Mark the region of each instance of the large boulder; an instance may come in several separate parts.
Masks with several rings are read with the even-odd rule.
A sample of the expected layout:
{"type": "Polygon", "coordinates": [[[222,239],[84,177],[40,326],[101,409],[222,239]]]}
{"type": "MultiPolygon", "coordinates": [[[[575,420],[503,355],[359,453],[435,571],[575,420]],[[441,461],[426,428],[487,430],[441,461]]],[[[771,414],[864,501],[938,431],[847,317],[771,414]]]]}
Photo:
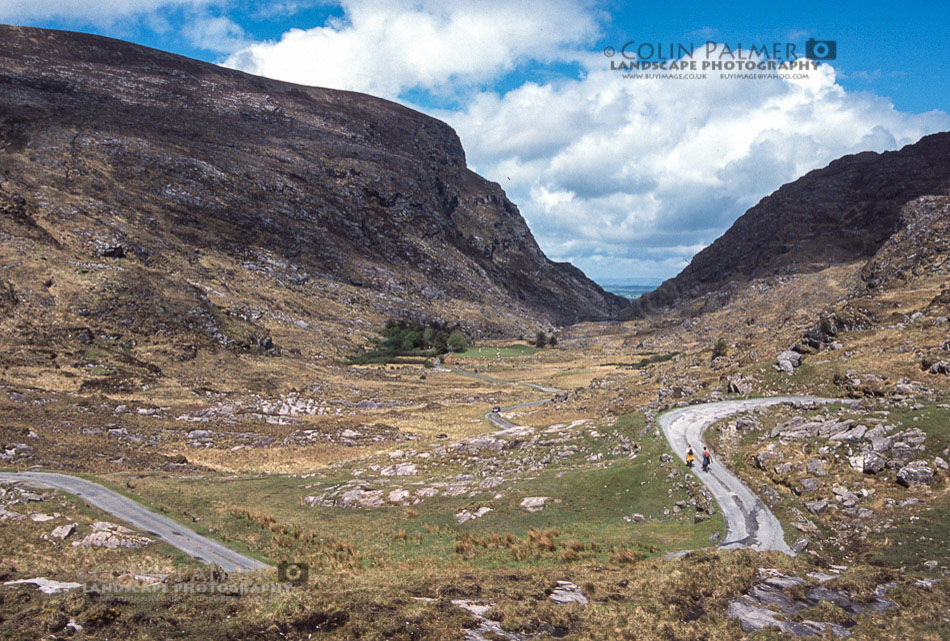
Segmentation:
{"type": "Polygon", "coordinates": [[[877,452],[872,451],[868,452],[863,452],[849,458],[849,461],[853,469],[866,474],[875,474],[885,468],[886,463],[886,459],[877,452]]]}
{"type": "Polygon", "coordinates": [[[752,379],[737,374],[728,378],[728,392],[745,396],[752,394],[753,388],[752,379]]]}
{"type": "Polygon", "coordinates": [[[914,487],[922,485],[928,485],[933,481],[934,471],[923,461],[916,461],[901,468],[897,473],[897,482],[906,487],[914,487]]]}
{"type": "Polygon", "coordinates": [[[785,350],[776,356],[777,365],[778,369],[787,373],[793,372],[795,368],[800,367],[802,360],[801,354],[792,350],[785,350]]]}

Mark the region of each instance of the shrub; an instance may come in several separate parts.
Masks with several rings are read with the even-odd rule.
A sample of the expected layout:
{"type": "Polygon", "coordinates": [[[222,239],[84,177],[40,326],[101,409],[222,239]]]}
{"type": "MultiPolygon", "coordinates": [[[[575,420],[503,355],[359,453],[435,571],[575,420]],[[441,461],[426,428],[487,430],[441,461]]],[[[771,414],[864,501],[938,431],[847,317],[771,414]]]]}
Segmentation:
{"type": "Polygon", "coordinates": [[[447,347],[449,351],[456,352],[463,352],[468,346],[468,342],[462,333],[458,330],[454,330],[447,338],[447,347]]]}
{"type": "Polygon", "coordinates": [[[539,330],[537,333],[534,343],[536,347],[541,348],[545,347],[547,343],[547,338],[544,332],[539,330]]]}
{"type": "Polygon", "coordinates": [[[714,347],[712,356],[715,360],[715,358],[725,357],[728,352],[728,345],[724,339],[720,338],[716,343],[714,347]]]}

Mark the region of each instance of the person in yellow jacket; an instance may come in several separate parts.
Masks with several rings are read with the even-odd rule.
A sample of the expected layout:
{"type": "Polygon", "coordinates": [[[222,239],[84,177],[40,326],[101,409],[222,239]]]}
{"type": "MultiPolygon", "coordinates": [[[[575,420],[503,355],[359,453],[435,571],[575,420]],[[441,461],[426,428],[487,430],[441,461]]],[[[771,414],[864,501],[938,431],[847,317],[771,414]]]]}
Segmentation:
{"type": "Polygon", "coordinates": [[[686,457],[686,461],[687,467],[692,468],[695,460],[695,456],[692,447],[690,446],[687,453],[686,457]]]}

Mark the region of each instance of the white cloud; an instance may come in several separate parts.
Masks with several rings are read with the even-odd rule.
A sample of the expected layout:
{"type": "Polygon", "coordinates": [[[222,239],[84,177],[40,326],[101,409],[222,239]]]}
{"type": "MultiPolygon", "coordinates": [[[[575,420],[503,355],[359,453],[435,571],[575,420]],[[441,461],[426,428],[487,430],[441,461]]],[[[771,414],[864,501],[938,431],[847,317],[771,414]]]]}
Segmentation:
{"type": "Polygon", "coordinates": [[[165,9],[195,8],[218,3],[215,0],[29,0],[0,0],[0,21],[12,23],[24,24],[30,21],[58,19],[63,19],[78,24],[88,24],[108,27],[124,19],[147,16],[165,9]]]}
{"type": "Polygon", "coordinates": [[[528,83],[505,94],[481,93],[460,112],[443,111],[436,114],[457,128],[473,167],[488,178],[500,182],[525,216],[543,249],[555,260],[569,259],[597,276],[673,276],[694,252],[720,235],[740,214],[776,188],[842,155],[866,150],[883,151],[917,141],[922,135],[950,128],[950,117],[943,112],[912,114],[897,111],[889,101],[869,93],[847,93],[836,81],[834,69],[825,64],[804,79],[784,80],[632,80],[608,70],[604,56],[591,56],[586,62],[588,73],[581,79],[564,79],[544,85],[528,83]]]}
{"type": "Polygon", "coordinates": [[[192,45],[198,48],[219,53],[227,53],[248,45],[248,39],[240,26],[228,18],[221,16],[199,16],[185,26],[184,33],[192,45]]]}
{"type": "Polygon", "coordinates": [[[571,0],[482,0],[476,3],[459,0],[342,0],[343,18],[329,20],[325,26],[306,30],[291,29],[278,41],[253,44],[230,55],[224,65],[268,77],[317,86],[361,91],[394,99],[410,88],[436,90],[491,81],[527,60],[550,61],[573,57],[575,48],[597,34],[597,23],[590,12],[571,0]]]}

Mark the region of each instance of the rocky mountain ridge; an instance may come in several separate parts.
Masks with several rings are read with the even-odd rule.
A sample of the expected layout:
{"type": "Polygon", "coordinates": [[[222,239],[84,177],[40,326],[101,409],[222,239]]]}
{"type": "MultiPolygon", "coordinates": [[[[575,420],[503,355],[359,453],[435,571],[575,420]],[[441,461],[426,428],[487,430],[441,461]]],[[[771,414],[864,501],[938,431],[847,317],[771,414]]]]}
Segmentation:
{"type": "Polygon", "coordinates": [[[615,317],[626,301],[604,291],[571,265],[552,262],[541,251],[518,211],[499,186],[469,171],[457,134],[444,123],[391,102],[356,93],[300,86],[259,77],[112,39],[71,32],[0,26],[0,223],[5,349],[37,366],[34,345],[79,345],[106,337],[133,347],[127,357],[160,366],[170,355],[137,356],[145,344],[187,360],[198,349],[284,349],[318,357],[339,356],[365,345],[365,336],[388,317],[462,324],[472,336],[527,334],[541,327],[615,317]]]}
{"type": "Polygon", "coordinates": [[[867,152],[845,156],[782,187],[762,200],[742,216],[717,240],[697,254],[686,268],[655,290],[639,298],[623,313],[630,319],[675,308],[694,313],[714,310],[729,298],[731,291],[754,279],[789,274],[818,271],[832,265],[870,259],[895,234],[908,223],[901,213],[905,205],[918,197],[946,193],[950,183],[950,131],[928,136],[897,151],[881,153],[867,152]]]}

